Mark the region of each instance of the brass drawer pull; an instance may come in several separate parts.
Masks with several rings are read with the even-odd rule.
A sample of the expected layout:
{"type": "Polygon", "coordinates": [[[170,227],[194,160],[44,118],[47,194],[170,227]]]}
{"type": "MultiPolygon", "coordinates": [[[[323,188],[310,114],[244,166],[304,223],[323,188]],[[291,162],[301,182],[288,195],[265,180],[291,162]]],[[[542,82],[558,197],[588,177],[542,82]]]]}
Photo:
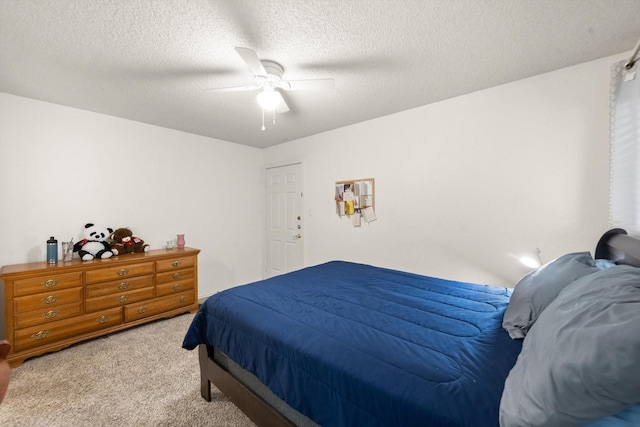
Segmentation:
{"type": "Polygon", "coordinates": [[[182,278],[182,273],[175,273],[172,275],[173,279],[177,279],[175,280],[182,278]]]}
{"type": "Polygon", "coordinates": [[[50,279],[42,283],[42,286],[46,288],[49,288],[54,286],[59,283],[57,279],[50,279]]]}
{"type": "Polygon", "coordinates": [[[49,333],[48,329],[43,331],[40,331],[31,335],[31,338],[35,340],[39,340],[47,337],[49,333]]]}
{"type": "Polygon", "coordinates": [[[124,303],[128,301],[129,297],[127,295],[123,295],[118,298],[118,299],[120,303],[124,303]]]}
{"type": "Polygon", "coordinates": [[[176,291],[177,291],[181,289],[181,285],[179,284],[174,284],[173,286],[173,290],[176,291]]]}
{"type": "Polygon", "coordinates": [[[141,307],[137,309],[137,313],[142,314],[146,312],[147,310],[147,308],[145,307],[141,307]]]}
{"type": "Polygon", "coordinates": [[[127,269],[122,269],[117,272],[118,277],[119,276],[126,276],[129,272],[129,270],[127,269]]]}
{"type": "Polygon", "coordinates": [[[48,319],[52,319],[58,316],[59,315],[59,311],[55,310],[51,310],[41,315],[45,318],[48,319]]]}
{"type": "Polygon", "coordinates": [[[124,290],[128,288],[129,284],[128,282],[123,282],[119,284],[118,283],[117,288],[120,290],[124,290]]]}
{"type": "Polygon", "coordinates": [[[187,301],[187,297],[186,296],[182,296],[178,299],[180,300],[178,301],[182,303],[187,301]]]}
{"type": "Polygon", "coordinates": [[[172,263],[173,268],[174,267],[176,267],[176,268],[181,266],[182,265],[182,261],[178,260],[177,260],[172,263]]]}
{"type": "Polygon", "coordinates": [[[110,320],[110,316],[106,315],[104,315],[96,319],[97,322],[101,324],[108,322],[110,320]]]}
{"type": "Polygon", "coordinates": [[[53,295],[42,299],[42,302],[45,304],[50,304],[55,302],[60,298],[57,296],[53,296],[53,295]]]}

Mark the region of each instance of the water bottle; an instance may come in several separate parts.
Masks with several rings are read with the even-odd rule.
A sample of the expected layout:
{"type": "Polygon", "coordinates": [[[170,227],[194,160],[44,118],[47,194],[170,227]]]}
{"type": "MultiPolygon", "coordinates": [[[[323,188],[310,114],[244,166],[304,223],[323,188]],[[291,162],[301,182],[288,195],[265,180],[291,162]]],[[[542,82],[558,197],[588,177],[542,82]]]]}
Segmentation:
{"type": "Polygon", "coordinates": [[[50,263],[57,263],[58,259],[58,243],[56,239],[52,236],[51,236],[49,240],[47,242],[47,262],[50,263]]]}

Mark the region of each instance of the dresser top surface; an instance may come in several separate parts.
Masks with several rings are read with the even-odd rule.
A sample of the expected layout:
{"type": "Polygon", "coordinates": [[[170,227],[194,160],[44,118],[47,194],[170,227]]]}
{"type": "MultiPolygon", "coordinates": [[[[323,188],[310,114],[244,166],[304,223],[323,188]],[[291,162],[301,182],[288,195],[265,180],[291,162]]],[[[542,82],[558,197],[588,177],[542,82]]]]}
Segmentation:
{"type": "Polygon", "coordinates": [[[186,247],[182,249],[175,248],[173,249],[158,249],[143,253],[125,254],[106,259],[96,259],[89,261],[83,261],[79,258],[75,258],[70,262],[59,261],[54,264],[43,261],[30,263],[7,265],[0,268],[0,278],[6,278],[16,274],[31,273],[40,273],[51,274],[57,272],[64,272],[78,270],[115,266],[123,264],[129,264],[137,262],[153,261],[159,259],[165,259],[174,257],[189,256],[197,255],[201,250],[198,249],[186,247]]]}

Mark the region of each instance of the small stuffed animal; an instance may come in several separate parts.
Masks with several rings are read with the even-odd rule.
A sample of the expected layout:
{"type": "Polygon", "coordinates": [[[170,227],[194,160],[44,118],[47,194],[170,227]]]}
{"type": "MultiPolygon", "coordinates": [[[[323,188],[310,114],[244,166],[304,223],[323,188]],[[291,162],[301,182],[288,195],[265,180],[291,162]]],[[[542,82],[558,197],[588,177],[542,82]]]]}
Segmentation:
{"type": "Polygon", "coordinates": [[[143,240],[137,237],[133,236],[133,232],[128,228],[118,228],[111,235],[112,239],[111,248],[115,253],[116,250],[118,254],[137,253],[141,253],[148,252],[150,248],[148,244],[145,244],[143,240]]]}
{"type": "Polygon", "coordinates": [[[78,242],[74,246],[73,251],[79,253],[80,258],[84,261],[89,261],[95,258],[106,259],[118,254],[118,251],[112,251],[107,240],[109,235],[114,231],[110,228],[98,226],[88,222],[84,227],[83,234],[84,239],[78,242]]]}

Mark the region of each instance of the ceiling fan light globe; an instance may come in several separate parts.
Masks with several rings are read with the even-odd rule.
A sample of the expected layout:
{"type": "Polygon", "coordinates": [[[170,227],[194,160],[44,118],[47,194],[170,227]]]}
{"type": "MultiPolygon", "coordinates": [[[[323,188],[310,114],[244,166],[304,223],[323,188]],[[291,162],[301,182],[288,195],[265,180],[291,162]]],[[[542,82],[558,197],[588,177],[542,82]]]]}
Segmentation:
{"type": "Polygon", "coordinates": [[[257,96],[257,101],[260,106],[266,110],[270,111],[275,110],[278,106],[280,102],[281,96],[275,91],[272,90],[260,92],[257,96]]]}

